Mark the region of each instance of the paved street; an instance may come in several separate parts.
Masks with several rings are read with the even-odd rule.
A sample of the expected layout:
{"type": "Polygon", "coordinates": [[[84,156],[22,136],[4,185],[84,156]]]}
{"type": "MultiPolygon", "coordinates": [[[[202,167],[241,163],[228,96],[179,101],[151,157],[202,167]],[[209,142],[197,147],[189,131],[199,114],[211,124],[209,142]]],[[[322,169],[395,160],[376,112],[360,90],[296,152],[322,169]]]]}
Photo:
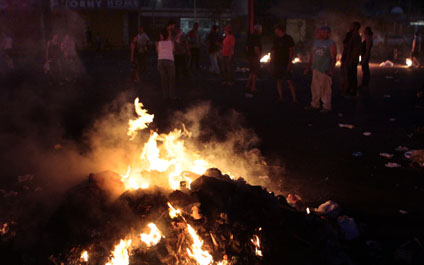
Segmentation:
{"type": "Polygon", "coordinates": [[[155,120],[159,128],[167,129],[171,115],[177,110],[185,110],[202,101],[210,101],[213,107],[224,116],[231,110],[239,111],[244,117],[243,125],[247,128],[252,128],[261,140],[259,147],[269,163],[284,166],[284,174],[276,176],[283,179],[283,194],[295,193],[300,195],[306,204],[315,207],[329,199],[337,202],[361,220],[377,224],[376,234],[383,233],[386,226],[377,226],[382,222],[387,222],[395,235],[404,236],[403,232],[408,226],[422,229],[420,214],[424,215],[422,204],[424,197],[424,169],[410,167],[403,154],[394,150],[398,145],[406,146],[412,149],[423,149],[423,140],[413,136],[415,128],[424,126],[424,109],[416,107],[416,91],[424,85],[423,69],[389,68],[372,67],[371,99],[346,99],[338,93],[340,72],[336,73],[333,86],[334,111],[327,115],[308,112],[304,110],[310,99],[309,83],[311,77],[303,75],[304,64],[294,65],[294,80],[300,104],[292,104],[288,90],[285,104],[275,104],[276,96],[275,84],[265,70],[258,81],[259,93],[255,98],[246,98],[243,91],[248,73],[236,73],[236,85],[232,87],[222,87],[220,78],[204,72],[195,75],[188,81],[178,83],[181,98],[181,102],[166,105],[162,102],[158,75],[153,60],[148,74],[141,84],[135,85],[130,81],[128,55],[121,52],[109,52],[102,55],[82,54],[82,61],[86,69],[86,74],[74,84],[58,87],[49,86],[38,60],[31,62],[18,62],[23,70],[3,75],[1,82],[1,136],[5,141],[1,142],[4,180],[31,172],[32,163],[26,163],[30,157],[15,157],[14,145],[19,145],[20,137],[30,135],[38,137],[40,143],[52,144],[63,138],[79,142],[87,128],[101,115],[101,109],[125,91],[129,103],[137,95],[150,111],[155,114],[155,120]],[[395,157],[391,161],[401,164],[402,168],[386,168],[387,159],[379,156],[380,152],[394,153],[395,157]],[[339,128],[338,123],[353,124],[355,129],[339,128]],[[400,215],[399,210],[408,211],[408,216],[400,215]],[[353,152],[361,152],[363,156],[353,157],[353,152]],[[372,132],[371,136],[364,136],[363,132],[372,132]]]}

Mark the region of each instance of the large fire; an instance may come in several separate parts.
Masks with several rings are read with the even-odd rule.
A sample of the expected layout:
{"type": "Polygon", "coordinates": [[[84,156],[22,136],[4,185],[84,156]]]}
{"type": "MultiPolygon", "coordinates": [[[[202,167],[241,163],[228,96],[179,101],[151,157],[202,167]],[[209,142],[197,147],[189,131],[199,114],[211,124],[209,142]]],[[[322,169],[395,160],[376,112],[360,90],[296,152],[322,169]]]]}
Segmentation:
{"type": "MultiPolygon", "coordinates": [[[[211,231],[204,231],[197,221],[202,219],[202,214],[196,204],[184,209],[173,206],[168,200],[167,204],[168,208],[166,212],[162,212],[157,216],[143,221],[147,221],[147,226],[140,230],[134,227],[119,236],[120,240],[116,243],[106,260],[105,265],[129,265],[131,256],[138,251],[145,252],[167,246],[172,262],[165,264],[182,264],[217,265],[232,264],[229,260],[226,252],[222,245],[223,240],[234,240],[234,234],[221,235],[211,231]],[[177,235],[178,239],[175,246],[168,246],[177,235]]],[[[186,142],[192,135],[183,125],[181,129],[175,129],[167,134],[160,134],[152,130],[146,141],[140,147],[139,152],[128,166],[125,173],[120,176],[120,180],[124,189],[123,194],[127,192],[135,194],[140,191],[147,189],[153,191],[157,186],[161,189],[178,191],[183,194],[189,194],[193,180],[197,179],[209,169],[217,166],[203,158],[197,153],[187,149],[186,142]]],[[[127,134],[130,141],[137,142],[138,132],[149,128],[154,116],[145,109],[137,97],[134,103],[136,118],[129,120],[127,134]]],[[[251,252],[258,257],[263,256],[258,235],[251,235],[255,250],[251,252]]],[[[82,250],[79,260],[84,263],[88,263],[89,255],[94,261],[96,256],[89,250],[82,250]]],[[[228,181],[232,181],[229,175],[221,175],[226,177],[228,181]]],[[[222,221],[227,219],[223,213],[222,221]]]]}

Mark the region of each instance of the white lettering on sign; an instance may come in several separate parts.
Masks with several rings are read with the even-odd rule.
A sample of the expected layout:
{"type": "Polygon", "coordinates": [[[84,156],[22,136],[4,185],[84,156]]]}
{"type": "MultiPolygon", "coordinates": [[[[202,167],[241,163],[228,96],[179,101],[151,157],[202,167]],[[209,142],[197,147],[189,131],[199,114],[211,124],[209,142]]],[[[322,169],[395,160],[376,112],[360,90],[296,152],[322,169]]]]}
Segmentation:
{"type": "Polygon", "coordinates": [[[70,0],[68,3],[68,6],[72,8],[76,8],[80,6],[79,5],[78,1],[74,0],[70,0]]]}
{"type": "MultiPolygon", "coordinates": [[[[139,2],[138,4],[138,0],[66,0],[62,2],[66,7],[73,8],[80,8],[84,9],[93,8],[98,8],[121,9],[134,9],[138,8],[139,2]]],[[[58,0],[50,0],[52,8],[60,5],[58,0]]]]}
{"type": "Polygon", "coordinates": [[[95,7],[95,3],[94,0],[87,0],[86,5],[87,8],[94,8],[95,7]]]}

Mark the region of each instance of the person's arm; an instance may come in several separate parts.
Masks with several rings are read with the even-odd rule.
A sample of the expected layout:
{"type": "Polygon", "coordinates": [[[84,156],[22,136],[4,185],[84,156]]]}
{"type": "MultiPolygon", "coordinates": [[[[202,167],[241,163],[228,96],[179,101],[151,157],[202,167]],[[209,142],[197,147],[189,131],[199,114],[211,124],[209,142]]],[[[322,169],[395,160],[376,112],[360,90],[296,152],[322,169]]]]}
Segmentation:
{"type": "Polygon", "coordinates": [[[306,68],[304,72],[304,74],[306,74],[310,73],[313,60],[315,51],[314,46],[311,50],[308,63],[306,68]]]}
{"type": "Polygon", "coordinates": [[[156,44],[156,51],[158,55],[159,53],[159,41],[157,41],[156,44]]]}
{"type": "Polygon", "coordinates": [[[293,58],[294,58],[294,46],[293,46],[289,48],[289,59],[288,64],[287,71],[291,71],[293,58]]]}
{"type": "Polygon", "coordinates": [[[45,57],[46,60],[46,64],[49,60],[49,53],[50,41],[48,41],[46,47],[46,59],[45,57]]]}
{"type": "Polygon", "coordinates": [[[366,43],[366,51],[364,57],[361,61],[366,62],[368,62],[370,59],[370,55],[371,45],[372,41],[370,37],[366,37],[365,41],[366,43]]]}
{"type": "Polygon", "coordinates": [[[329,76],[333,76],[337,59],[337,47],[334,41],[330,47],[331,62],[331,66],[329,71],[328,74],[329,76]]]}

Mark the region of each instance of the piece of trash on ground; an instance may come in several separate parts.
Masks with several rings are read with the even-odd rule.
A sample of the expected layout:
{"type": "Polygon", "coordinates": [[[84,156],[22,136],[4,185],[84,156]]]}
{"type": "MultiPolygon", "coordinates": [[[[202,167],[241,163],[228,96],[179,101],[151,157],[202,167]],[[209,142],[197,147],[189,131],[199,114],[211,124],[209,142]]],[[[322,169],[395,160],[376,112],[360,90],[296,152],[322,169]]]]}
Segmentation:
{"type": "Polygon", "coordinates": [[[380,153],[379,155],[388,159],[392,159],[394,155],[393,154],[385,153],[380,153]]]}
{"type": "Polygon", "coordinates": [[[342,113],[338,113],[338,117],[343,117],[343,114],[342,113]]]}
{"type": "Polygon", "coordinates": [[[352,240],[360,236],[359,230],[356,223],[353,218],[351,218],[347,216],[341,216],[337,218],[337,221],[344,236],[346,240],[352,240]]]}
{"type": "Polygon", "coordinates": [[[345,128],[352,129],[354,128],[354,125],[350,124],[344,124],[340,123],[337,125],[341,128],[345,128]]]}
{"type": "Polygon", "coordinates": [[[328,201],[320,205],[315,211],[319,214],[327,216],[334,218],[336,218],[339,216],[341,209],[340,205],[334,201],[328,200],[328,201]]]}
{"type": "Polygon", "coordinates": [[[408,212],[404,210],[400,210],[398,211],[402,214],[408,214],[408,212]]]}
{"type": "MultiPolygon", "coordinates": [[[[393,67],[394,65],[395,64],[391,61],[389,60],[385,60],[387,61],[381,62],[379,66],[382,67],[393,67]]],[[[386,77],[387,79],[387,76],[386,77]]]]}
{"type": "Polygon", "coordinates": [[[406,152],[410,149],[408,147],[404,146],[399,146],[395,148],[395,151],[402,152],[406,152]]]}
{"type": "Polygon", "coordinates": [[[360,157],[364,155],[363,154],[362,152],[354,152],[353,151],[352,156],[356,157],[360,157]]]}
{"type": "Polygon", "coordinates": [[[400,164],[392,162],[388,162],[390,163],[387,163],[386,162],[385,167],[390,168],[400,168],[401,166],[400,164]]]}
{"type": "Polygon", "coordinates": [[[295,194],[289,194],[286,199],[287,203],[293,207],[295,207],[298,202],[302,200],[302,199],[299,195],[295,194]]]}
{"type": "Polygon", "coordinates": [[[366,136],[370,136],[373,134],[370,132],[363,132],[363,135],[366,136]]]}
{"type": "Polygon", "coordinates": [[[390,118],[389,121],[392,122],[396,121],[396,118],[390,118]]]}
{"type": "Polygon", "coordinates": [[[392,96],[388,94],[386,94],[382,97],[387,98],[391,98],[392,96]]]}

